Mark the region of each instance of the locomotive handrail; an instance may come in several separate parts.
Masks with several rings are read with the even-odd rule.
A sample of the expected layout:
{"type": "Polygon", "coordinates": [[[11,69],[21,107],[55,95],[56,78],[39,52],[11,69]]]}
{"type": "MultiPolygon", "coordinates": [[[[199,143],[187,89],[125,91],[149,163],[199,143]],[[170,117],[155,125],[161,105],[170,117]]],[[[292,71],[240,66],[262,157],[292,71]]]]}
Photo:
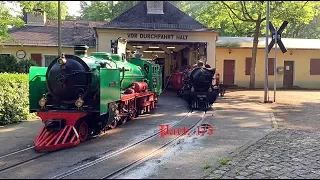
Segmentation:
{"type": "Polygon", "coordinates": [[[64,75],[69,76],[77,74],[95,74],[92,72],[81,72],[75,71],[77,72],[74,72],[70,74],[66,74],[64,75]]]}
{"type": "Polygon", "coordinates": [[[35,75],[30,81],[34,80],[36,77],[41,76],[47,76],[45,74],[43,75],[35,75]]]}

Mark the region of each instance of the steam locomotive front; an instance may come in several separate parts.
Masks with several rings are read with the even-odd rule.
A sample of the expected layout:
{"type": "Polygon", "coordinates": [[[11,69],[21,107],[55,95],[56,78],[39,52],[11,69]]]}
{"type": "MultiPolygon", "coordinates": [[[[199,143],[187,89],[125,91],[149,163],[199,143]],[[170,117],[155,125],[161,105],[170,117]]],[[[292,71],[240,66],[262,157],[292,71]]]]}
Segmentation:
{"type": "Polygon", "coordinates": [[[90,87],[91,81],[91,76],[87,73],[91,70],[86,63],[82,61],[79,57],[72,55],[65,55],[55,60],[49,65],[48,70],[46,75],[47,83],[48,90],[52,93],[53,97],[65,103],[74,103],[81,95],[83,99],[88,92],[90,87]]]}
{"type": "Polygon", "coordinates": [[[51,97],[53,97],[54,101],[52,99],[51,103],[58,105],[62,103],[71,105],[73,104],[77,107],[82,106],[85,99],[92,92],[94,93],[97,89],[98,84],[96,82],[99,77],[99,73],[92,69],[89,65],[90,62],[86,59],[86,46],[81,45],[75,47],[75,55],[63,55],[55,59],[51,63],[48,67],[46,75],[46,80],[47,88],[51,97]]]}
{"type": "Polygon", "coordinates": [[[185,97],[189,105],[193,108],[207,108],[211,106],[216,100],[218,95],[218,91],[212,84],[213,78],[216,70],[217,69],[213,68],[196,67],[196,68],[192,70],[188,76],[188,89],[184,94],[185,97]]]}
{"type": "Polygon", "coordinates": [[[195,92],[201,92],[208,91],[209,88],[211,88],[212,84],[213,77],[215,73],[215,69],[211,70],[210,70],[206,68],[195,68],[190,74],[190,82],[192,86],[193,87],[195,92]]]}

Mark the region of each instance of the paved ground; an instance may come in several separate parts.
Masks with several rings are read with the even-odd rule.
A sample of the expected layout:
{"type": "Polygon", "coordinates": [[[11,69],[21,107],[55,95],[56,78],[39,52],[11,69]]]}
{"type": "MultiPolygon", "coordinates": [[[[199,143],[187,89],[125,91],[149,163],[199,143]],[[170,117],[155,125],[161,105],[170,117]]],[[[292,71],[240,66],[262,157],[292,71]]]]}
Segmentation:
{"type": "MultiPolygon", "coordinates": [[[[128,122],[124,125],[108,131],[106,135],[92,139],[92,140],[82,143],[76,147],[55,152],[42,157],[30,162],[6,171],[0,171],[0,178],[33,178],[37,179],[42,178],[49,178],[57,174],[68,170],[85,163],[101,157],[108,153],[118,149],[154,133],[155,131],[159,130],[159,124],[172,123],[177,121],[184,116],[187,110],[183,101],[174,94],[164,94],[159,101],[157,108],[150,114],[142,115],[137,119],[128,122]],[[167,104],[170,104],[170,108],[168,108],[167,104]]],[[[0,138],[1,142],[0,151],[0,156],[2,156],[17,150],[25,148],[33,144],[33,140],[37,135],[42,125],[42,123],[38,120],[8,126],[0,128],[0,138]]],[[[11,156],[6,158],[0,158],[0,169],[9,165],[13,162],[28,159],[39,155],[32,150],[28,150],[20,154],[11,156]]]]}
{"type": "Polygon", "coordinates": [[[270,109],[261,105],[256,103],[240,101],[236,99],[226,98],[225,99],[219,98],[214,106],[213,110],[207,113],[207,117],[203,122],[209,124],[213,127],[214,131],[213,135],[206,134],[205,136],[194,136],[186,138],[174,147],[163,154],[147,162],[136,169],[120,177],[125,179],[132,178],[170,179],[171,178],[178,179],[201,178],[203,173],[217,162],[225,157],[233,151],[248,143],[253,142],[263,137],[268,134],[273,130],[271,126],[270,109]]]}
{"type": "MultiPolygon", "coordinates": [[[[257,142],[246,148],[235,156],[220,162],[220,165],[206,177],[207,179],[220,178],[273,178],[320,178],[320,135],[318,132],[320,128],[320,91],[281,91],[276,93],[276,103],[264,105],[273,109],[276,118],[280,129],[271,133],[257,142]]],[[[226,98],[233,99],[238,99],[245,102],[254,102],[258,103],[263,102],[263,91],[238,91],[236,92],[230,92],[226,94],[226,98]]],[[[271,91],[269,100],[273,100],[273,94],[271,91]]]]}
{"type": "MultiPolygon", "coordinates": [[[[270,116],[270,109],[256,103],[240,101],[236,99],[219,99],[214,106],[214,111],[208,112],[208,116],[204,122],[213,126],[214,130],[214,135],[196,136],[187,138],[182,142],[169,150],[155,159],[148,162],[149,166],[142,166],[127,174],[126,177],[142,178],[146,177],[153,178],[200,178],[202,173],[207,169],[213,166],[215,162],[219,162],[222,157],[226,156],[231,152],[245,144],[261,138],[272,131],[270,116]]],[[[93,158],[97,158],[110,151],[118,148],[144,135],[146,131],[152,132],[158,129],[158,123],[168,123],[173,122],[186,112],[183,101],[173,96],[164,96],[161,100],[155,114],[137,119],[123,126],[110,131],[109,135],[81,144],[77,147],[57,152],[36,160],[18,168],[23,170],[15,170],[8,172],[1,172],[0,177],[7,178],[47,178],[57,173],[71,168],[76,164],[80,164],[93,158]]],[[[3,144],[0,155],[4,155],[14,149],[14,150],[23,148],[27,145],[31,145],[34,138],[38,132],[41,125],[38,121],[34,121],[0,129],[0,138],[3,144]]],[[[33,155],[33,153],[29,152],[24,156],[33,155]]]]}

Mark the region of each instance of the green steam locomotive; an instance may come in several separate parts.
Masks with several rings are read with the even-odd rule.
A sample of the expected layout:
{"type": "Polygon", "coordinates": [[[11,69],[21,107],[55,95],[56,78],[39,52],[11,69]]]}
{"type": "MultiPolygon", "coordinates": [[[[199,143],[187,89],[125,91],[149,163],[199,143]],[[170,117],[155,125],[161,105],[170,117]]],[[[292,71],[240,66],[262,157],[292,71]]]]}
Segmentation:
{"type": "Polygon", "coordinates": [[[100,134],[106,130],[114,128],[119,124],[125,124],[127,120],[131,120],[142,114],[149,112],[155,107],[158,97],[162,92],[162,74],[160,66],[152,61],[141,58],[141,54],[137,52],[133,57],[126,58],[126,46],[127,42],[125,39],[119,38],[112,53],[102,52],[94,52],[88,57],[87,52],[88,47],[85,45],[79,45],[74,47],[75,55],[62,55],[51,62],[48,67],[38,67],[34,66],[30,68],[29,79],[30,112],[36,112],[44,124],[39,134],[34,141],[36,151],[47,151],[76,146],[81,142],[87,140],[88,137],[100,134]]]}

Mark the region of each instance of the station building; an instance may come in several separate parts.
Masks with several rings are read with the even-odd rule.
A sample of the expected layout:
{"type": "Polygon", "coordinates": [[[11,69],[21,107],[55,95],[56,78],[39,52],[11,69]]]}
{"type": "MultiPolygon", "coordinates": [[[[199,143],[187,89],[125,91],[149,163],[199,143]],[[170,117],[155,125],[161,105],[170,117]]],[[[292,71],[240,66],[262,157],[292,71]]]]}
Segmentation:
{"type": "MultiPolygon", "coordinates": [[[[135,6],[129,9],[119,16],[109,22],[71,21],[62,21],[62,52],[72,55],[74,44],[85,44],[89,46],[88,55],[95,51],[110,52],[112,44],[120,37],[128,39],[127,50],[128,54],[138,50],[143,54],[143,58],[151,58],[157,55],[156,62],[162,66],[164,79],[181,67],[187,65],[194,65],[200,58],[212,66],[216,67],[224,84],[243,87],[249,87],[253,37],[220,37],[218,32],[203,25],[167,1],[141,1],[135,6]]],[[[289,51],[284,54],[278,49],[277,56],[277,72],[273,72],[274,58],[274,51],[269,52],[269,87],[273,87],[273,78],[275,73],[277,77],[277,87],[320,88],[320,40],[312,39],[291,39],[283,38],[283,43],[289,51]]],[[[0,50],[0,54],[13,54],[19,59],[33,58],[41,66],[47,66],[58,54],[58,24],[56,20],[46,20],[45,11],[39,14],[25,13],[26,27],[13,30],[9,33],[19,44],[10,42],[3,42],[0,50]]],[[[259,38],[259,42],[256,69],[256,88],[263,88],[264,80],[265,38],[259,38]]]]}

